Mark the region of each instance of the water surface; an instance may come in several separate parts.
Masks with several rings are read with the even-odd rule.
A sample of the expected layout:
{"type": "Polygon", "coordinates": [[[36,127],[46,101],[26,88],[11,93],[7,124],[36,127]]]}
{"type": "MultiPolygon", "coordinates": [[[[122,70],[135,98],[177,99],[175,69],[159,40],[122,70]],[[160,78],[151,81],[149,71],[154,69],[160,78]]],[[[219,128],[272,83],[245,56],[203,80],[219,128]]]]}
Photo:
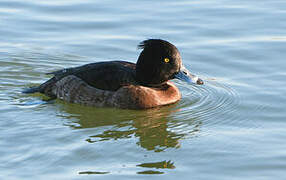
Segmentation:
{"type": "Polygon", "coordinates": [[[158,179],[258,179],[285,179],[286,159],[285,129],[286,75],[286,48],[286,2],[281,0],[242,1],[210,0],[196,1],[129,1],[119,2],[112,0],[105,1],[53,0],[45,2],[36,1],[2,0],[0,4],[0,160],[0,179],[158,179]],[[182,100],[174,105],[142,111],[87,107],[63,102],[59,100],[51,101],[46,97],[38,94],[28,95],[20,93],[24,88],[40,84],[51,77],[44,74],[62,68],[77,66],[93,62],[112,60],[124,60],[135,62],[140,52],[136,47],[140,41],[149,38],[159,38],[168,40],[177,46],[181,53],[185,65],[195,74],[199,75],[205,82],[205,86],[193,86],[174,80],[182,94],[182,100]]]}

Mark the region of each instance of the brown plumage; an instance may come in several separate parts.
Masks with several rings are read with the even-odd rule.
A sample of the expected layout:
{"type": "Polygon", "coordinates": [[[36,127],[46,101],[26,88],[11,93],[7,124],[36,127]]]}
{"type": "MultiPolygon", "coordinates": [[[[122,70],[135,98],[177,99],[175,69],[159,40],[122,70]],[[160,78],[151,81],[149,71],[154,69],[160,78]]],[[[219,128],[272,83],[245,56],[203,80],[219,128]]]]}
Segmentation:
{"type": "Polygon", "coordinates": [[[69,75],[56,82],[51,89],[52,94],[58,98],[68,102],[81,104],[90,106],[103,107],[113,107],[131,109],[145,109],[165,105],[174,103],[178,101],[181,97],[178,89],[172,82],[168,82],[159,88],[152,88],[139,85],[127,85],[120,88],[116,91],[110,91],[98,89],[91,86],[86,83],[79,78],[73,75],[69,75]]]}

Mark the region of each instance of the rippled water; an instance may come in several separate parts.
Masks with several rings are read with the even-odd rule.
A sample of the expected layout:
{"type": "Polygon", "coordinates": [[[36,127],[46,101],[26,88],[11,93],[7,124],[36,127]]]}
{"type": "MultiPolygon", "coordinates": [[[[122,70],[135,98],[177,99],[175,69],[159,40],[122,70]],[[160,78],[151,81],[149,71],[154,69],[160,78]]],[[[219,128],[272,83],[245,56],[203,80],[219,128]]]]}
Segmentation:
{"type": "Polygon", "coordinates": [[[286,48],[286,2],[281,0],[241,1],[211,0],[170,2],[162,1],[105,1],[53,0],[44,2],[32,0],[21,1],[1,0],[0,5],[0,163],[0,179],[163,179],[281,179],[285,179],[286,159],[285,129],[286,75],[285,70],[286,48]],[[168,40],[178,47],[187,68],[204,79],[205,86],[191,86],[175,80],[182,94],[182,100],[174,105],[142,111],[87,107],[63,102],[59,100],[53,101],[42,95],[28,95],[20,93],[24,88],[42,83],[49,78],[45,73],[67,67],[71,67],[93,62],[109,60],[124,60],[135,62],[140,51],[135,48],[138,43],[146,38],[160,38],[168,40]]]}

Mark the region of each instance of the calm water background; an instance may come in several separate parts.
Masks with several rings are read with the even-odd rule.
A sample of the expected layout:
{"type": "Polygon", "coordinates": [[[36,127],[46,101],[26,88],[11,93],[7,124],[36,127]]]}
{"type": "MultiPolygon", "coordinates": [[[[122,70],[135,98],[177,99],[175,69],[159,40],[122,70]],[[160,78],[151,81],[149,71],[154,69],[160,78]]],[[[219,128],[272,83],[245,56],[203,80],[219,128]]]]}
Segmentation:
{"type": "Polygon", "coordinates": [[[53,0],[47,1],[25,0],[0,0],[0,169],[0,179],[157,179],[253,179],[286,179],[286,80],[286,0],[235,0],[167,1],[131,1],[53,0]],[[140,50],[135,49],[138,42],[148,38],[160,38],[168,40],[179,48],[185,65],[194,73],[202,77],[206,82],[204,86],[191,86],[175,80],[182,93],[182,100],[177,104],[161,108],[144,111],[135,111],[106,108],[94,108],[65,103],[60,101],[46,101],[46,97],[39,95],[27,95],[20,93],[24,88],[41,83],[49,78],[45,73],[67,67],[71,67],[104,60],[125,60],[136,62],[140,50]]]}

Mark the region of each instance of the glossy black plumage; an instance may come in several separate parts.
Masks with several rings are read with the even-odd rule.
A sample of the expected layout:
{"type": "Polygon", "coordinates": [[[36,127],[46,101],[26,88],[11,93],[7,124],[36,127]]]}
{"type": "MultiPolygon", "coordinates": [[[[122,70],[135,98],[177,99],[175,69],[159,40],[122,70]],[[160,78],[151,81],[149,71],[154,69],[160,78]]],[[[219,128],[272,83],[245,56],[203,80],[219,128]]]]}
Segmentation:
{"type": "Polygon", "coordinates": [[[151,39],[141,42],[137,47],[144,50],[140,54],[136,64],[136,73],[138,82],[144,85],[149,86],[154,86],[159,85],[166,82],[171,79],[174,79],[174,75],[179,72],[182,65],[181,57],[179,51],[175,46],[168,42],[163,40],[157,39],[151,39]],[[167,63],[163,60],[167,57],[170,61],[167,63]]]}
{"type": "Polygon", "coordinates": [[[58,81],[67,76],[73,75],[81,79],[89,85],[96,88],[103,90],[115,91],[121,87],[125,85],[131,84],[136,85],[136,81],[135,72],[136,65],[133,63],[122,61],[110,61],[108,62],[102,62],[87,64],[79,67],[63,69],[58,71],[53,72],[47,74],[52,74],[55,76],[46,82],[39,86],[39,92],[46,94],[50,96],[53,96],[51,89],[54,84],[58,81]]]}

